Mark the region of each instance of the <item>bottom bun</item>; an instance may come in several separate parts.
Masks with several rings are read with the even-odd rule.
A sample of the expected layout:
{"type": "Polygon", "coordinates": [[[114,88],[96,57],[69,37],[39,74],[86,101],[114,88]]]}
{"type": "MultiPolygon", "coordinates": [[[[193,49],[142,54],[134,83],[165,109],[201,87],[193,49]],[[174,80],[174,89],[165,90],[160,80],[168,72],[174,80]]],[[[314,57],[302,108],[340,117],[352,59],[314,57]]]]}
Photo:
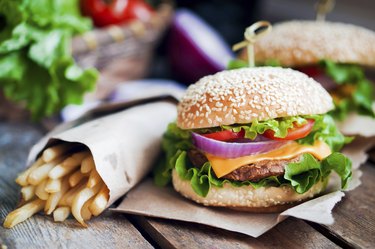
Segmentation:
{"type": "Polygon", "coordinates": [[[207,196],[205,197],[200,196],[195,193],[191,186],[190,181],[182,179],[174,169],[172,175],[172,181],[175,190],[185,197],[203,205],[208,206],[226,207],[232,209],[249,212],[260,213],[269,213],[280,212],[311,198],[323,191],[326,185],[325,182],[319,182],[303,194],[299,194],[294,191],[294,189],[288,186],[272,187],[261,187],[256,189],[251,186],[234,187],[229,183],[225,183],[222,188],[212,186],[207,196]]]}

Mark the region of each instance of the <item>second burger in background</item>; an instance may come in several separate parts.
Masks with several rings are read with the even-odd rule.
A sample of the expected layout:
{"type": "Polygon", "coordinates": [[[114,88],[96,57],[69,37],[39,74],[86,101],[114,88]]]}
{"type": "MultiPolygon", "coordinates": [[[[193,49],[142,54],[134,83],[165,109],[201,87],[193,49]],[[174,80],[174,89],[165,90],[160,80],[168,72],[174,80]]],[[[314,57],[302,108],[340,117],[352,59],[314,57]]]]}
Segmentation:
{"type": "MultiPolygon", "coordinates": [[[[373,83],[367,78],[366,73],[375,71],[375,33],[367,29],[353,25],[333,22],[299,21],[289,21],[274,25],[271,35],[263,37],[255,44],[255,53],[258,64],[266,64],[273,63],[285,67],[291,67],[303,72],[312,77],[324,86],[332,95],[336,108],[331,113],[336,120],[341,121],[354,118],[371,126],[375,125],[375,88],[373,83]]],[[[353,124],[352,122],[342,123],[342,131],[351,135],[361,134],[367,136],[375,135],[375,131],[365,130],[353,124]]],[[[247,54],[243,53],[240,57],[245,58],[247,54]]]]}
{"type": "Polygon", "coordinates": [[[289,69],[267,67],[259,68],[248,68],[225,71],[205,77],[189,87],[178,106],[178,117],[176,123],[171,123],[163,139],[163,147],[166,153],[166,160],[155,169],[155,182],[159,185],[165,185],[172,181],[174,188],[184,196],[204,205],[228,207],[253,212],[278,212],[310,198],[325,190],[331,171],[335,171],[341,178],[342,188],[346,186],[351,174],[351,163],[349,159],[338,152],[348,140],[339,132],[330,116],[325,114],[333,108],[332,98],[317,82],[302,73],[289,69]]]}

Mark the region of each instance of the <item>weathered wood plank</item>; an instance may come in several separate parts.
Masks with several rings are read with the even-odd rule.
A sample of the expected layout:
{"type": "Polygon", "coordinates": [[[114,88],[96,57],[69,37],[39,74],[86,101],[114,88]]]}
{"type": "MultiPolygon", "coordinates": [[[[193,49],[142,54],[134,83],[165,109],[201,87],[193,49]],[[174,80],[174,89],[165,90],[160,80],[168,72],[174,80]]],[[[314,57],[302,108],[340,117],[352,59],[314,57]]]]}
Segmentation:
{"type": "Polygon", "coordinates": [[[375,211],[374,207],[375,201],[375,164],[367,163],[361,167],[363,174],[361,179],[362,183],[359,187],[352,191],[348,192],[341,202],[335,207],[333,214],[336,222],[330,226],[325,226],[326,231],[328,236],[332,236],[348,244],[353,247],[364,248],[374,248],[375,242],[375,211]]]}
{"type": "Polygon", "coordinates": [[[336,248],[336,245],[304,222],[293,218],[290,218],[278,225],[267,233],[258,238],[254,238],[244,235],[238,233],[230,232],[197,224],[191,224],[183,222],[135,216],[134,219],[138,225],[144,229],[149,234],[151,238],[163,248],[254,248],[336,248]]]}
{"type": "Polygon", "coordinates": [[[28,150],[41,136],[41,132],[31,125],[13,124],[0,124],[0,220],[1,224],[0,229],[0,245],[5,245],[9,248],[119,248],[153,248],[149,243],[140,233],[127,219],[124,215],[106,212],[99,217],[95,218],[88,222],[89,228],[81,228],[74,219],[70,219],[63,223],[54,223],[51,218],[43,215],[36,215],[25,222],[18,225],[12,229],[3,229],[2,224],[5,217],[17,204],[19,191],[19,187],[15,184],[14,180],[16,176],[24,167],[28,150]]]}

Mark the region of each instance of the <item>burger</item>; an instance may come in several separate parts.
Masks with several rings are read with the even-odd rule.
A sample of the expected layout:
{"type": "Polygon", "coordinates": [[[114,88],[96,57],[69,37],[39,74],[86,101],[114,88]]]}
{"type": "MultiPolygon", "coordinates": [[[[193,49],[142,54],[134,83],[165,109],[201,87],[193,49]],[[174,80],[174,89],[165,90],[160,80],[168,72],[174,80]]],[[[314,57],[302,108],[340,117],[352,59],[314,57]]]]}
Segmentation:
{"type": "MultiPolygon", "coordinates": [[[[375,32],[358,26],[348,24],[329,22],[303,21],[289,21],[273,25],[272,33],[259,39],[255,45],[255,57],[258,65],[276,65],[293,68],[303,72],[323,85],[331,93],[336,108],[330,113],[336,120],[341,122],[358,114],[354,117],[375,126],[375,94],[374,85],[368,78],[374,74],[375,62],[375,32]]],[[[352,125],[350,133],[364,133],[352,125]]],[[[242,53],[239,58],[246,59],[246,53],[242,53]]],[[[375,129],[372,134],[375,135],[375,129]]]]}
{"type": "Polygon", "coordinates": [[[154,178],[157,185],[165,185],[172,181],[174,189],[185,197],[203,205],[224,207],[251,212],[278,212],[318,195],[324,190],[332,171],[336,172],[341,179],[341,187],[345,188],[351,176],[351,161],[344,155],[338,152],[349,140],[338,131],[332,118],[327,113],[334,108],[331,96],[313,79],[298,71],[276,67],[259,67],[224,71],[204,77],[194,84],[190,85],[178,105],[176,122],[170,124],[163,137],[162,145],[166,156],[154,170],[154,178]]]}

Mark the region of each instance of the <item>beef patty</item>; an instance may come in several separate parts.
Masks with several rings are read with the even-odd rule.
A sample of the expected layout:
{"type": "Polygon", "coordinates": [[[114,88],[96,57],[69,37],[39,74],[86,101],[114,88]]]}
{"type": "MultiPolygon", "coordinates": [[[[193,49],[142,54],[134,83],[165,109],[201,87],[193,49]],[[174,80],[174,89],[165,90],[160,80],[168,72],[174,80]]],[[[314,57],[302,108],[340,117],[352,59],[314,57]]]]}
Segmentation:
{"type": "MultiPolygon", "coordinates": [[[[300,159],[300,155],[299,155],[291,159],[281,160],[266,160],[260,161],[255,163],[242,166],[241,167],[222,177],[222,178],[231,180],[240,181],[244,181],[249,180],[255,182],[267,177],[274,176],[280,176],[284,174],[285,170],[284,171],[285,166],[289,163],[298,162],[300,159]]],[[[193,165],[198,168],[202,167],[204,163],[208,161],[204,154],[197,150],[193,149],[188,152],[188,156],[193,165]]]]}

